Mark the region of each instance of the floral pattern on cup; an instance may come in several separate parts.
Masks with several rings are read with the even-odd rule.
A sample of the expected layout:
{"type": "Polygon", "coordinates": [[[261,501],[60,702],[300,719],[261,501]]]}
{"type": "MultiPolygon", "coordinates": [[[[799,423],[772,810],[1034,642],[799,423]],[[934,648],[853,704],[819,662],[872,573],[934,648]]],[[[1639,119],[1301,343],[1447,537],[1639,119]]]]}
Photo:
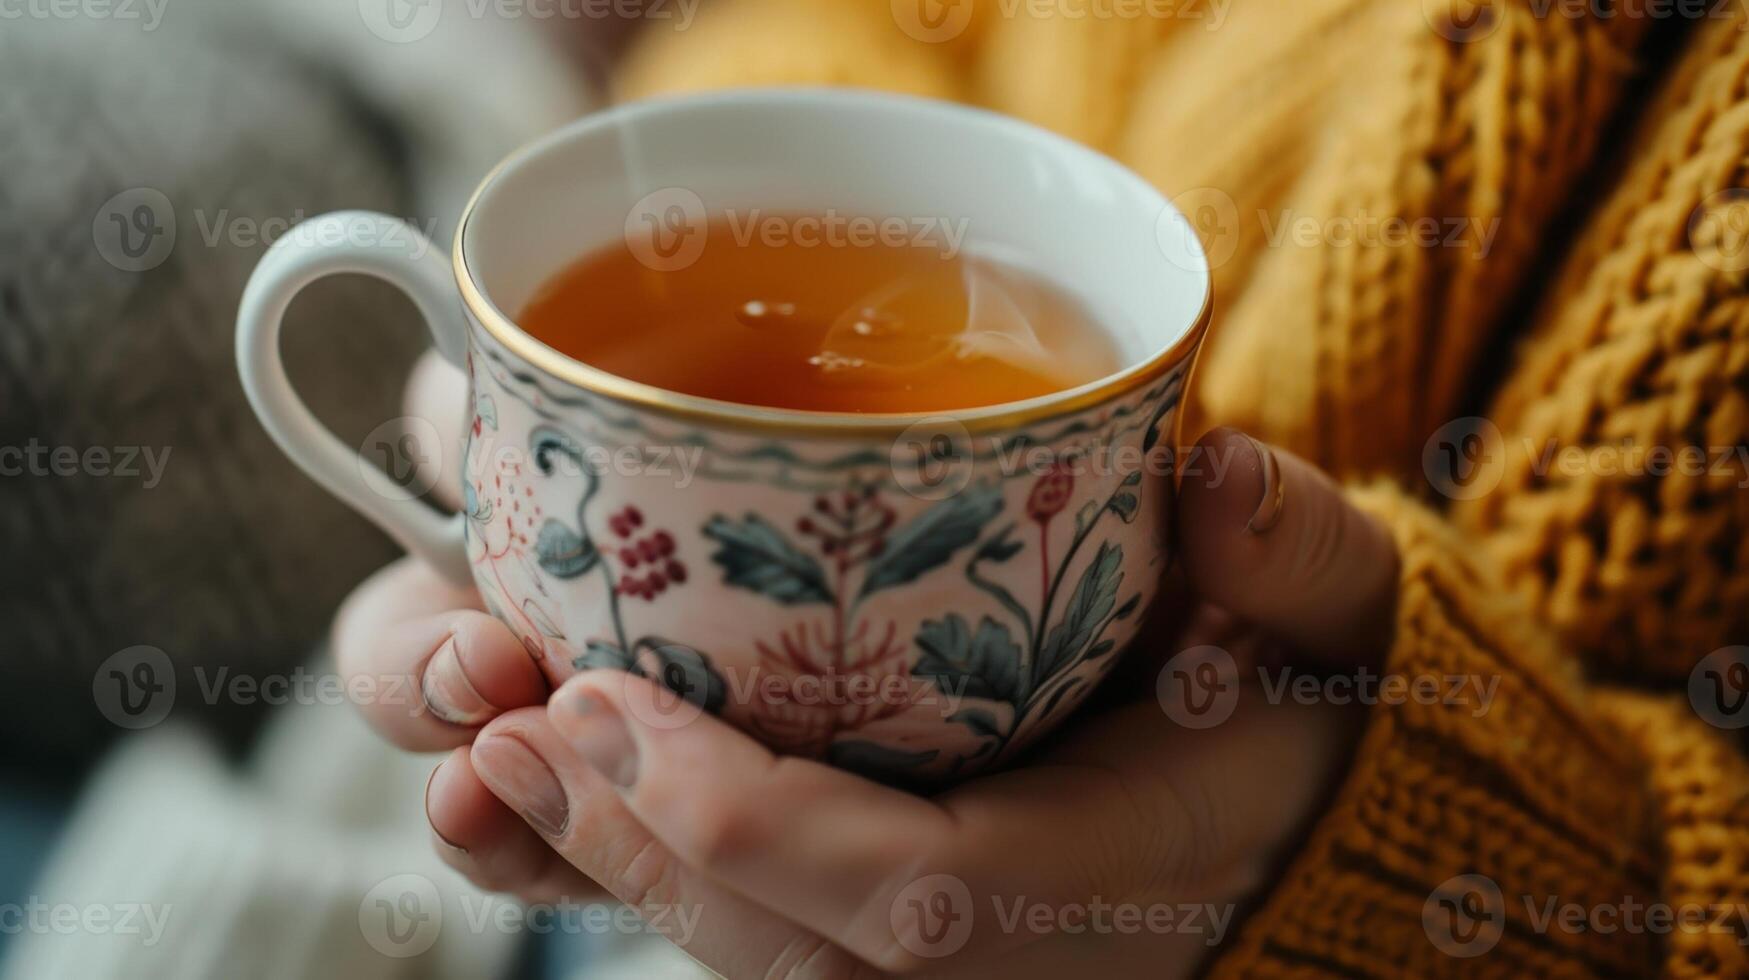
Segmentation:
{"type": "Polygon", "coordinates": [[[1161,453],[1177,404],[1183,370],[1111,404],[1001,435],[961,491],[940,501],[913,498],[892,477],[890,455],[806,447],[780,436],[732,437],[656,419],[580,391],[555,390],[478,336],[469,363],[476,393],[465,491],[470,559],[490,609],[512,627],[555,682],[577,670],[612,668],[644,676],[783,752],[826,760],[880,779],[926,782],[962,776],[1004,760],[1077,707],[1133,637],[1165,557],[1164,522],[1142,500],[1169,481],[1140,471],[1087,474],[1076,467],[1090,447],[1133,446],[1139,458],[1161,453]],[[703,486],[667,486],[633,475],[605,472],[600,460],[612,453],[645,452],[654,444],[696,447],[703,486]],[[1015,446],[1049,462],[1020,469],[993,464],[1015,446]]]}

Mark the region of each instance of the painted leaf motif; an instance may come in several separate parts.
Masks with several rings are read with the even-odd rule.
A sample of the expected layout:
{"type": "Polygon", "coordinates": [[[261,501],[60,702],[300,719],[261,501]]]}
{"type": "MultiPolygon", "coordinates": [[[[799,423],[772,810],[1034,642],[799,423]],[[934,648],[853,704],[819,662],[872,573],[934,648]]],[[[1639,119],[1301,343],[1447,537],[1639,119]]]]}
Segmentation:
{"type": "Polygon", "coordinates": [[[977,562],[1004,563],[1012,558],[1024,548],[1024,543],[1013,539],[1015,524],[1009,524],[981,545],[976,553],[977,562]]]}
{"type": "Polygon", "coordinates": [[[1139,505],[1138,499],[1135,494],[1128,492],[1120,492],[1111,499],[1110,508],[1126,523],[1131,523],[1135,520],[1139,505]]]}
{"type": "Polygon", "coordinates": [[[499,426],[496,402],[491,394],[481,394],[476,402],[476,415],[486,427],[496,430],[499,426]]]}
{"type": "Polygon", "coordinates": [[[573,666],[579,670],[600,669],[614,669],[624,671],[632,671],[634,664],[631,655],[622,650],[618,646],[601,641],[589,641],[584,652],[573,661],[573,666]]]}
{"type": "Polygon", "coordinates": [[[739,524],[719,515],[706,524],[703,533],[721,546],[711,557],[723,570],[726,583],[755,591],[786,605],[834,601],[822,567],[813,557],[799,550],[779,531],[757,515],[750,513],[739,524]]]}
{"type": "Polygon", "coordinates": [[[1038,663],[1038,679],[1048,678],[1077,661],[1090,642],[1099,625],[1115,608],[1117,591],[1123,579],[1121,546],[1105,542],[1084,572],[1065,609],[1062,619],[1047,635],[1038,663]]]}
{"type": "Polygon", "coordinates": [[[861,592],[865,596],[885,588],[910,582],[947,561],[955,552],[977,540],[986,524],[1001,511],[1003,504],[1000,488],[992,485],[968,488],[936,505],[894,532],[881,555],[870,564],[861,592]]]}
{"type": "Polygon", "coordinates": [[[552,476],[556,471],[552,458],[553,454],[561,454],[580,464],[589,482],[589,488],[585,500],[595,492],[595,477],[593,468],[586,465],[583,449],[580,443],[568,433],[552,425],[540,425],[530,433],[530,450],[537,467],[544,475],[552,476]]]}
{"type": "Polygon", "coordinates": [[[540,530],[535,547],[535,552],[539,566],[553,576],[563,579],[575,578],[588,572],[598,563],[600,555],[592,541],[555,519],[549,519],[540,530]]]}
{"type": "Polygon", "coordinates": [[[1058,689],[1051,697],[1038,717],[1042,719],[1048,719],[1064,700],[1073,692],[1082,685],[1082,678],[1076,677],[1058,689]]]}
{"type": "Polygon", "coordinates": [[[1100,505],[1094,501],[1088,501],[1078,512],[1076,518],[1076,535],[1079,536],[1085,533],[1087,529],[1098,515],[1100,511],[1100,505]]]}
{"type": "Polygon", "coordinates": [[[480,501],[472,481],[466,481],[464,485],[464,511],[470,519],[478,523],[484,524],[489,522],[494,512],[494,507],[490,501],[480,501]]]}
{"type": "Polygon", "coordinates": [[[655,680],[671,691],[713,715],[719,713],[727,697],[726,683],[705,655],[683,644],[650,638],[638,642],[644,645],[653,661],[638,672],[655,680]]]}
{"type": "Polygon", "coordinates": [[[926,620],[919,629],[915,641],[923,653],[912,669],[912,676],[928,679],[947,695],[1015,703],[1021,700],[1019,666],[1022,651],[1006,627],[987,616],[982,619],[975,634],[959,614],[949,614],[944,620],[926,620]]]}
{"type": "Polygon", "coordinates": [[[1119,607],[1114,616],[1114,620],[1121,621],[1134,614],[1141,602],[1141,594],[1137,593],[1119,607]]]}
{"type": "Polygon", "coordinates": [[[1182,395],[1182,383],[1180,379],[1174,379],[1170,385],[1170,389],[1156,407],[1147,426],[1142,446],[1144,453],[1151,452],[1164,435],[1162,423],[1166,415],[1179,405],[1182,395]]]}

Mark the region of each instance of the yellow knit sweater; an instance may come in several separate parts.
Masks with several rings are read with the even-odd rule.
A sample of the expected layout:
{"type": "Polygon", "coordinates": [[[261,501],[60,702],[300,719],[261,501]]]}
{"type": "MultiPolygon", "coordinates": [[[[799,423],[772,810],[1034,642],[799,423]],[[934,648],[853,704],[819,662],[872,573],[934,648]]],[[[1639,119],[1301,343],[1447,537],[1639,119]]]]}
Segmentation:
{"type": "Polygon", "coordinates": [[[1618,5],[1514,0],[1197,0],[1128,6],[1107,0],[969,1],[935,30],[886,0],[713,0],[685,33],[652,27],[630,51],[620,75],[621,97],[747,84],[852,84],[974,102],[1028,119],[1113,153],[1175,197],[1203,234],[1216,267],[1217,322],[1195,386],[1197,420],[1239,424],[1356,482],[1355,498],[1394,527],[1405,560],[1393,674],[1501,677],[1493,705],[1376,706],[1351,770],[1302,851],[1212,968],[1217,975],[1749,975],[1749,772],[1726,727],[1749,719],[1706,709],[1706,695],[1749,637],[1749,197],[1749,28],[1741,3],[1689,5],[1703,17],[1600,16],[1618,5]],[[1485,449],[1462,481],[1440,459],[1468,433],[1485,449]],[[1648,50],[1681,49],[1668,71],[1648,70],[1648,50]],[[1438,245],[1403,245],[1391,229],[1433,234],[1438,245]],[[1559,918],[1576,907],[1591,924],[1559,918]]]}

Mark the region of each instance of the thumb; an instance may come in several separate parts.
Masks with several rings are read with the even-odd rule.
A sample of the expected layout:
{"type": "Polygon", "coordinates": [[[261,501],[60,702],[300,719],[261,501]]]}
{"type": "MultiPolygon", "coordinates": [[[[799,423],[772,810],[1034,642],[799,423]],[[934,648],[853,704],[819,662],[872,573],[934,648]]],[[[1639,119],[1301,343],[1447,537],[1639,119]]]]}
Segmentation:
{"type": "Polygon", "coordinates": [[[1375,660],[1384,653],[1393,632],[1399,558],[1393,541],[1382,525],[1350,504],[1332,480],[1310,463],[1225,426],[1207,432],[1185,460],[1177,514],[1185,566],[1192,589],[1202,598],[1252,623],[1304,653],[1333,664],[1375,660]]]}

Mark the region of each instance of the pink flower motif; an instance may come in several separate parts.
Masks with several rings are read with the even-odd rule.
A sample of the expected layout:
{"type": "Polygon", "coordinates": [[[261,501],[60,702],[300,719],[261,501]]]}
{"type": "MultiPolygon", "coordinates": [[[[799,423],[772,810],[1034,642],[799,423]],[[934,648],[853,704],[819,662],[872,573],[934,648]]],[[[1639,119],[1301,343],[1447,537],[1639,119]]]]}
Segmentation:
{"type": "Polygon", "coordinates": [[[824,757],[838,733],[856,730],[907,710],[917,696],[918,688],[910,680],[905,645],[896,639],[896,626],[889,622],[883,632],[875,636],[865,621],[852,630],[841,645],[834,643],[824,624],[801,624],[779,636],[778,644],[756,643],[764,673],[758,676],[745,724],[768,744],[782,752],[816,758],[824,757]]]}

